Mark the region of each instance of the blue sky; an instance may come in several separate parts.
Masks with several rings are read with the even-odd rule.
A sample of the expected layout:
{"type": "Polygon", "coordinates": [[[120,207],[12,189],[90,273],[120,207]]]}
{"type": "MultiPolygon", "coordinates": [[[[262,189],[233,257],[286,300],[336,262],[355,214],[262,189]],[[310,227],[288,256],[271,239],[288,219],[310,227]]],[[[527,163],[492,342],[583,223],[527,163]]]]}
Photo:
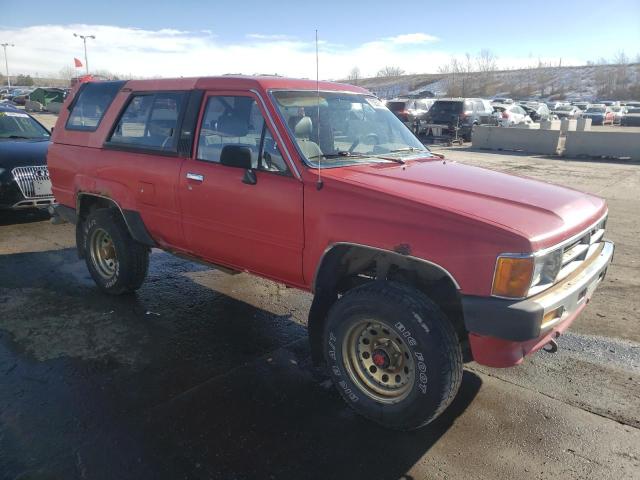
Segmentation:
{"type": "Polygon", "coordinates": [[[11,51],[16,68],[31,71],[56,71],[66,65],[69,57],[82,55],[77,39],[66,39],[70,32],[82,29],[84,33],[96,33],[98,39],[90,44],[90,61],[97,68],[136,74],[175,75],[178,67],[187,74],[224,73],[230,69],[254,74],[248,65],[257,58],[256,69],[261,71],[273,65],[273,72],[302,76],[310,72],[294,62],[310,62],[315,27],[320,31],[326,78],[347,75],[350,64],[369,74],[393,61],[409,72],[433,72],[452,55],[475,54],[482,48],[490,49],[504,67],[529,65],[541,58],[546,61],[563,59],[563,64],[582,63],[604,57],[611,60],[620,49],[633,59],[640,53],[640,0],[576,1],[493,1],[405,2],[372,0],[360,3],[341,1],[304,2],[292,1],[197,2],[192,0],[143,2],[114,0],[102,2],[31,1],[26,9],[23,1],[3,0],[0,21],[0,42],[13,41],[17,46],[11,51]],[[194,68],[189,64],[202,58],[219,59],[218,66],[214,62],[194,68]],[[151,63],[142,58],[146,52],[158,54],[151,63]],[[157,63],[163,58],[170,60],[163,70],[157,63]],[[293,53],[287,63],[288,50],[293,53]]]}

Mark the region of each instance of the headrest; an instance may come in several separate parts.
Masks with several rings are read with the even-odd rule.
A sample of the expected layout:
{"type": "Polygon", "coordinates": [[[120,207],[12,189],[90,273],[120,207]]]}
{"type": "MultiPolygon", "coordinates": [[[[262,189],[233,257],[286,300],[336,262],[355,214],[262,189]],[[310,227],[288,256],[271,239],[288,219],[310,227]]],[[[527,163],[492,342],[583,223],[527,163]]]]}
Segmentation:
{"type": "Polygon", "coordinates": [[[243,137],[247,135],[248,131],[248,122],[244,119],[242,119],[236,116],[223,116],[219,118],[217,125],[217,132],[222,135],[228,136],[239,137],[243,137]]]}
{"type": "Polygon", "coordinates": [[[311,135],[313,127],[312,121],[310,117],[306,116],[299,120],[295,126],[294,133],[297,138],[304,138],[308,139],[311,135]]]}

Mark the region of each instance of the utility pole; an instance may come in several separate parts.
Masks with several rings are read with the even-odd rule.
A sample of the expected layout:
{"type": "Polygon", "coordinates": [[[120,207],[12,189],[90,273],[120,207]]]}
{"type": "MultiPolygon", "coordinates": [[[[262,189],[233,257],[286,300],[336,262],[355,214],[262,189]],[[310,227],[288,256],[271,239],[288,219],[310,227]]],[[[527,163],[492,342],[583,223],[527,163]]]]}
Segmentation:
{"type": "Polygon", "coordinates": [[[93,39],[97,38],[93,35],[79,35],[75,33],[73,33],[74,37],[77,37],[82,39],[83,40],[84,48],[84,53],[85,63],[86,73],[88,76],[89,72],[89,69],[87,51],[87,42],[86,42],[88,38],[93,39]]]}
{"type": "Polygon", "coordinates": [[[11,87],[9,72],[8,63],[7,51],[7,47],[14,47],[15,45],[11,43],[2,43],[0,46],[2,46],[4,50],[5,64],[6,73],[7,77],[7,87],[11,87]]]}

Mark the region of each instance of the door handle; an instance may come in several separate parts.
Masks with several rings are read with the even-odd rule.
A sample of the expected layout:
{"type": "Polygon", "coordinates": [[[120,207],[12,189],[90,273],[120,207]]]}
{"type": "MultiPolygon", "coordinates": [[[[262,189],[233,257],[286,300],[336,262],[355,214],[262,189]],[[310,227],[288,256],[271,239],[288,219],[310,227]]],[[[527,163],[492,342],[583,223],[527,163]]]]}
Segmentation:
{"type": "Polygon", "coordinates": [[[186,175],[186,177],[187,179],[199,182],[203,182],[204,180],[204,175],[195,173],[188,172],[186,175]]]}

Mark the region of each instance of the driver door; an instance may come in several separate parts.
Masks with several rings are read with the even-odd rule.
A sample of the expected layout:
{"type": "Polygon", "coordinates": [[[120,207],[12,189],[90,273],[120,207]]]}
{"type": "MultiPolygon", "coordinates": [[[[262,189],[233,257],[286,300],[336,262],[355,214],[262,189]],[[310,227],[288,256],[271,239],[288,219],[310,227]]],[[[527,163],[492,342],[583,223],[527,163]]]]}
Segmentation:
{"type": "Polygon", "coordinates": [[[206,94],[200,117],[193,156],[183,163],[178,187],[184,233],[187,246],[194,256],[239,270],[246,270],[290,284],[302,284],[303,214],[303,183],[291,173],[291,168],[284,159],[273,134],[273,125],[264,121],[266,117],[257,96],[247,92],[211,91],[206,94]],[[250,153],[255,183],[247,182],[247,169],[225,164],[221,161],[223,148],[230,145],[250,153]]]}

